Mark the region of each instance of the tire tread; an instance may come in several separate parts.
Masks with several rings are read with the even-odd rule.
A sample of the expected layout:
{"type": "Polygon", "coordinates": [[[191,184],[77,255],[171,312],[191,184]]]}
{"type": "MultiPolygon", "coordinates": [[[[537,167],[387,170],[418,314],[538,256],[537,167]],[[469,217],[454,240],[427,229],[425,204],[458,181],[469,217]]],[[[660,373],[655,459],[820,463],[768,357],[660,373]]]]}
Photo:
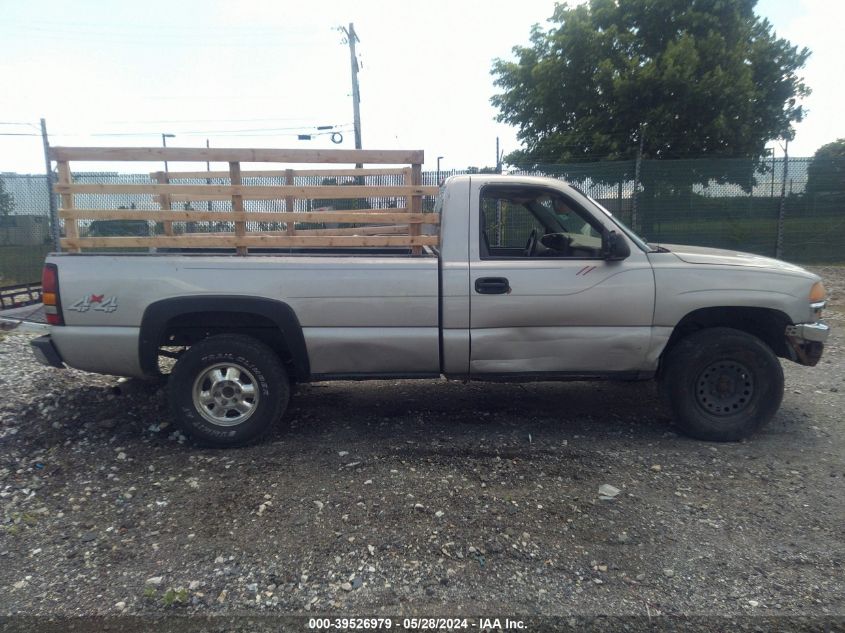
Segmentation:
{"type": "Polygon", "coordinates": [[[784,382],[783,370],[778,359],[769,347],[758,338],[746,332],[728,327],[714,327],[700,330],[679,341],[666,356],[663,372],[663,388],[672,409],[675,423],[685,434],[703,440],[723,442],[739,441],[751,435],[768,422],[778,410],[783,396],[784,382]],[[742,361],[754,365],[755,377],[754,411],[744,418],[719,417],[708,414],[699,407],[690,389],[698,375],[707,365],[718,360],[720,354],[738,354],[743,356],[742,361]]]}
{"type": "Polygon", "coordinates": [[[187,350],[173,368],[168,385],[171,408],[177,425],[184,433],[203,445],[214,447],[236,447],[260,441],[274,428],[286,409],[290,394],[288,379],[282,361],[272,349],[257,339],[241,334],[220,334],[202,340],[187,350]],[[196,369],[201,369],[205,360],[210,356],[236,352],[255,366],[250,369],[259,373],[267,382],[269,394],[263,394],[258,406],[263,408],[245,422],[243,428],[233,427],[230,437],[215,436],[205,430],[211,426],[196,417],[185,413],[185,408],[194,409],[191,391],[197,374],[196,369]]]}

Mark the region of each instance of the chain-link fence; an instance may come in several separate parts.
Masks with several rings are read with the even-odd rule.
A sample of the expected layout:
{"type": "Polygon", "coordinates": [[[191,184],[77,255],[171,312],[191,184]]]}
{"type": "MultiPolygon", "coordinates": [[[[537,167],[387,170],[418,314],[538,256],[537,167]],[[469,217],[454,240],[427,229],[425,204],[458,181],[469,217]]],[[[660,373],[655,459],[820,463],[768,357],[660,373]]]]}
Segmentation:
{"type": "Polygon", "coordinates": [[[46,177],[42,175],[27,175],[0,173],[0,288],[30,283],[39,281],[45,255],[52,249],[50,206],[46,177]]]}
{"type": "MultiPolygon", "coordinates": [[[[781,158],[755,159],[643,160],[638,170],[634,161],[545,165],[511,169],[510,173],[552,176],[564,179],[588,193],[649,241],[729,248],[806,263],[845,261],[845,159],[781,158]]],[[[0,287],[38,281],[44,257],[52,248],[48,189],[45,176],[2,173],[0,177],[0,287]]],[[[75,205],[80,208],[116,208],[159,209],[158,198],[147,195],[75,195],[75,205]]],[[[163,227],[141,221],[81,222],[80,233],[93,236],[157,234],[163,227]]],[[[172,207],[221,212],[221,222],[187,223],[173,227],[178,232],[233,231],[224,214],[231,209],[229,201],[177,203],[172,207]]],[[[296,200],[295,211],[308,211],[323,207],[354,208],[402,207],[405,199],[359,199],[343,201],[296,200]]],[[[75,173],[76,183],[149,184],[155,182],[149,174],[75,173]]],[[[245,201],[246,211],[285,211],[284,200],[245,201]]],[[[296,176],[294,185],[354,184],[355,178],[339,178],[330,182],[316,176],[296,176]]],[[[366,177],[367,185],[403,185],[401,174],[366,177]]],[[[243,178],[246,185],[285,185],[284,177],[243,178]]],[[[440,179],[467,171],[424,172],[423,185],[434,185],[440,179]]],[[[281,230],[282,223],[264,223],[252,225],[251,230],[281,230]]],[[[297,229],[324,228],[325,224],[296,223],[297,229]]],[[[209,180],[171,180],[184,185],[209,180]]],[[[227,179],[210,179],[211,184],[228,184],[227,179]]],[[[426,210],[431,210],[432,200],[426,199],[426,210]]]]}

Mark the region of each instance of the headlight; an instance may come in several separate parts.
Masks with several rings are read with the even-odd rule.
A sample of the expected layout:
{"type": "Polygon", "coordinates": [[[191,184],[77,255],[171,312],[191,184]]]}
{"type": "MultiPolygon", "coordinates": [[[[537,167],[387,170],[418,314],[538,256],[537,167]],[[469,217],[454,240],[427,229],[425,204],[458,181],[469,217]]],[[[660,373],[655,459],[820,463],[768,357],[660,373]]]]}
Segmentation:
{"type": "Polygon", "coordinates": [[[821,319],[822,311],[826,305],[826,299],[827,295],[826,290],[822,282],[820,281],[814,284],[811,289],[809,295],[810,308],[811,308],[815,321],[821,319]]]}
{"type": "Polygon", "coordinates": [[[817,281],[812,287],[809,294],[809,301],[812,303],[816,303],[822,301],[824,301],[827,295],[824,285],[821,281],[817,281]]]}

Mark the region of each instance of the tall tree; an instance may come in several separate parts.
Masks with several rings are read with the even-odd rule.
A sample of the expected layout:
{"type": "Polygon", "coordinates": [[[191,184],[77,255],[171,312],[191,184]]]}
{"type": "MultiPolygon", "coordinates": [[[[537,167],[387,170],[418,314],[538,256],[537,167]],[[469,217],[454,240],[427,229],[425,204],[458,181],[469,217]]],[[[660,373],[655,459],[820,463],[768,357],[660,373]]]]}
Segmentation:
{"type": "MultiPolygon", "coordinates": [[[[533,26],[529,46],[514,47],[515,61],[496,59],[491,72],[502,91],[491,98],[499,111],[498,120],[515,125],[524,148],[505,157],[511,165],[635,158],[642,142],[643,158],[742,157],[761,156],[767,140],[792,137],[791,125],[805,116],[799,101],[810,92],[798,73],[811,52],[776,36],[770,23],[752,13],[757,0],[592,0],[574,8],[557,4],[548,29],[533,26]]],[[[734,180],[734,175],[716,166],[700,169],[693,179],[704,182],[711,178],[734,180]]]]}
{"type": "Polygon", "coordinates": [[[814,195],[819,194],[841,193],[845,192],[845,138],[840,138],[833,142],[824,145],[815,152],[812,162],[808,166],[806,193],[814,195]]]}

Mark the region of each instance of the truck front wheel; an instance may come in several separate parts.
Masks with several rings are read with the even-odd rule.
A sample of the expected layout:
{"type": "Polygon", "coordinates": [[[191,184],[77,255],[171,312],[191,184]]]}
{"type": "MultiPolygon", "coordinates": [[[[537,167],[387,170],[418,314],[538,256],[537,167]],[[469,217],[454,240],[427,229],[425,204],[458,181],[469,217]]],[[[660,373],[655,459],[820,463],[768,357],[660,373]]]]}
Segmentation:
{"type": "Polygon", "coordinates": [[[282,363],[272,349],[252,337],[241,335],[216,335],[203,340],[189,348],[175,364],[169,380],[170,403],[177,423],[183,432],[205,445],[224,447],[241,445],[261,437],[281,418],[288,404],[290,393],[289,383],[282,363]]]}
{"type": "Polygon", "coordinates": [[[681,340],[668,352],[662,372],[665,391],[668,397],[676,425],[686,434],[704,440],[727,442],[739,440],[749,436],[771,419],[779,407],[783,396],[784,378],[781,364],[769,347],[756,337],[732,328],[717,327],[701,330],[681,340]]]}

